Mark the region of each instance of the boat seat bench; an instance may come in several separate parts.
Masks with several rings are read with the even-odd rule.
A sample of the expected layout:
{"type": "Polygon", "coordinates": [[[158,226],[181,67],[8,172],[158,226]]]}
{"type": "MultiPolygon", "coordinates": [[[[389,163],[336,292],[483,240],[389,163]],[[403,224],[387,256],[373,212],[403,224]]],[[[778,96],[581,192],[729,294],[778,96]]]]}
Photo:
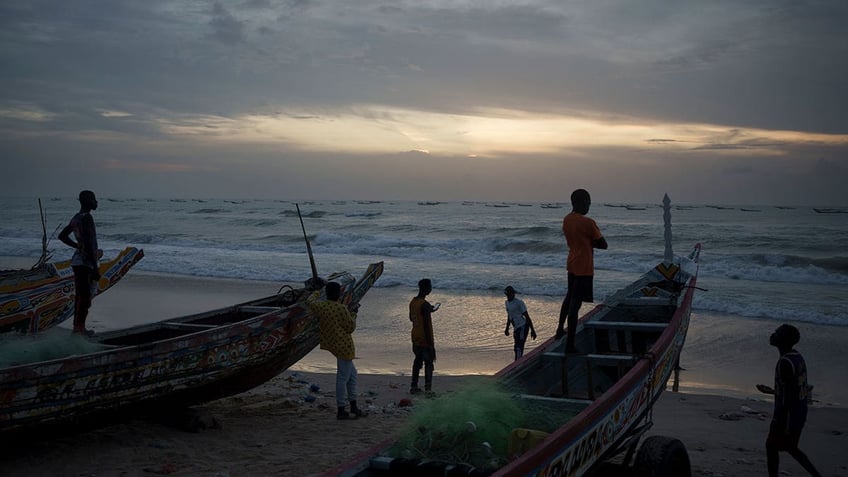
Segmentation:
{"type": "Polygon", "coordinates": [[[565,354],[561,352],[546,352],[542,356],[556,358],[584,359],[603,365],[615,365],[623,361],[637,361],[640,357],[636,355],[626,354],[574,354],[565,354]]]}
{"type": "Polygon", "coordinates": [[[584,328],[604,329],[634,331],[647,331],[662,332],[668,325],[668,323],[648,322],[629,322],[607,321],[603,321],[591,320],[593,321],[588,321],[583,324],[584,328]]]}
{"type": "Polygon", "coordinates": [[[593,400],[589,399],[569,398],[559,397],[543,396],[531,394],[520,394],[519,397],[523,399],[547,403],[553,404],[566,410],[578,413],[587,407],[592,404],[593,400]]]}
{"type": "Polygon", "coordinates": [[[238,311],[246,313],[255,313],[262,314],[274,312],[279,310],[282,308],[270,306],[239,306],[238,311]]]}
{"type": "Polygon", "coordinates": [[[582,359],[585,360],[586,388],[590,400],[594,399],[595,395],[593,372],[592,365],[603,366],[612,366],[616,367],[619,378],[624,375],[631,366],[642,357],[641,356],[632,354],[599,354],[595,353],[583,354],[566,354],[561,351],[557,352],[546,352],[542,356],[562,360],[561,379],[562,392],[565,396],[569,394],[569,367],[565,361],[582,359]]]}
{"type": "Polygon", "coordinates": [[[164,322],[162,324],[168,327],[178,329],[182,328],[203,329],[215,328],[218,325],[204,324],[189,323],[175,322],[164,322]]]}

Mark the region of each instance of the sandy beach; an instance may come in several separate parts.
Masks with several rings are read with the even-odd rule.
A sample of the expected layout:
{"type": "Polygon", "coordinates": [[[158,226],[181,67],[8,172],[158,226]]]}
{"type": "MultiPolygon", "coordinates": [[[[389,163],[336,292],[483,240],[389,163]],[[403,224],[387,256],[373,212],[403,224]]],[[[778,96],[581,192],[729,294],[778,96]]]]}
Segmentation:
{"type": "MultiPolygon", "coordinates": [[[[407,394],[409,383],[407,349],[399,351],[369,338],[366,326],[357,335],[360,400],[371,413],[367,418],[354,421],[335,420],[334,361],[327,351],[315,350],[291,369],[249,392],[199,406],[209,427],[191,433],[151,416],[134,416],[105,427],[5,446],[0,463],[0,476],[50,475],[55,476],[238,476],[257,475],[296,476],[319,475],[401,432],[420,399],[407,394]]],[[[768,382],[775,357],[766,347],[757,363],[747,363],[743,369],[757,376],[733,376],[726,388],[705,384],[683,385],[684,393],[665,392],[653,411],[654,426],[649,433],[677,437],[687,446],[695,476],[724,477],[765,475],[764,443],[772,405],[766,396],[743,396],[735,382],[768,382]]],[[[276,292],[278,283],[196,279],[135,273],[127,276],[121,284],[95,300],[90,321],[92,327],[100,330],[217,307],[276,292]]],[[[812,406],[801,445],[825,477],[848,476],[848,409],[827,399],[812,406]]],[[[502,347],[472,354],[449,349],[440,355],[436,368],[435,389],[443,395],[482,379],[509,362],[511,347],[507,340],[502,347]]],[[[408,290],[374,289],[363,302],[363,308],[377,314],[395,309],[408,290]]],[[[790,457],[782,455],[782,475],[801,476],[806,474],[790,457]]],[[[709,358],[690,353],[682,360],[697,371],[709,358]]],[[[833,346],[843,336],[837,333],[829,339],[821,338],[825,346],[833,346]]],[[[839,348],[816,349],[814,354],[831,355],[839,348]]],[[[716,324],[693,321],[693,331],[697,337],[698,327],[716,324]]],[[[691,339],[691,348],[698,352],[705,344],[691,339]]]]}
{"type": "MultiPolygon", "coordinates": [[[[221,477],[228,476],[318,476],[401,431],[419,398],[412,398],[412,407],[401,407],[401,401],[408,398],[408,377],[393,375],[360,375],[359,392],[370,413],[368,417],[354,421],[335,420],[333,374],[288,371],[253,391],[201,406],[221,426],[194,433],[166,425],[152,418],[136,418],[114,425],[72,435],[50,438],[6,449],[0,469],[3,476],[49,475],[54,476],[147,476],[157,475],[221,477]],[[318,392],[309,392],[313,384],[319,387],[318,392]],[[307,395],[316,398],[307,403],[307,395]]],[[[770,402],[702,395],[665,392],[654,410],[654,426],[649,433],[679,438],[687,447],[695,476],[722,477],[765,476],[764,438],[767,432],[771,407],[770,402]]],[[[848,476],[848,408],[812,407],[801,444],[825,477],[848,476]]],[[[436,385],[443,394],[483,377],[477,376],[436,376],[436,385]]],[[[802,476],[806,473],[785,454],[782,460],[782,476],[802,476]]]]}

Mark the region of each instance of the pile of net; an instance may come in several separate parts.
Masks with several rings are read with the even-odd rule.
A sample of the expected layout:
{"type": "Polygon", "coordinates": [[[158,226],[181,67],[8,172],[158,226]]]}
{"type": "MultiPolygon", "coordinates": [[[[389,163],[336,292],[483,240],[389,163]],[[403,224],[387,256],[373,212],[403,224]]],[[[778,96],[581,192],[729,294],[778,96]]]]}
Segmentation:
{"type": "Polygon", "coordinates": [[[79,334],[74,334],[70,330],[62,328],[55,328],[36,334],[3,333],[0,337],[0,369],[23,364],[27,364],[89,353],[99,351],[106,347],[91,341],[79,334]]]}
{"type": "Polygon", "coordinates": [[[495,382],[473,384],[452,393],[418,403],[401,437],[388,453],[390,457],[462,464],[473,468],[493,470],[503,466],[515,455],[509,456],[510,436],[514,430],[531,430],[535,433],[551,433],[574,415],[548,406],[543,403],[524,400],[518,397],[516,393],[495,382]]]}

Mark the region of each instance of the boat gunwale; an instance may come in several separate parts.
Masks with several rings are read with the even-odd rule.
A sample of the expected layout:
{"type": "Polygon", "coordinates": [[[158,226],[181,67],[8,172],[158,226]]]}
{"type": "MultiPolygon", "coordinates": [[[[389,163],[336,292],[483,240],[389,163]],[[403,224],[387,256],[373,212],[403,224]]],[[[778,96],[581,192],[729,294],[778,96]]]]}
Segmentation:
{"type": "MultiPolygon", "coordinates": [[[[580,438],[596,430],[603,420],[616,410],[626,397],[642,388],[650,385],[651,397],[640,405],[637,414],[620,434],[613,439],[607,447],[600,452],[600,457],[591,460],[597,464],[604,460],[604,456],[616,450],[617,444],[627,438],[627,430],[636,425],[649,411],[664,389],[667,378],[656,382],[656,388],[649,380],[652,376],[651,369],[654,363],[660,363],[665,355],[674,351],[674,340],[681,333],[684,316],[690,314],[697,276],[693,275],[687,279],[687,290],[668,325],[645,355],[639,357],[634,366],[600,397],[596,399],[575,417],[553,432],[531,449],[524,453],[521,457],[496,470],[491,476],[524,475],[534,475],[537,471],[545,469],[562,457],[568,455],[575,444],[579,445],[580,438]],[[647,359],[652,350],[663,350],[659,357],[655,355],[653,360],[647,359]],[[554,456],[550,449],[559,449],[554,456]]],[[[584,322],[590,317],[588,313],[580,322],[584,322]]],[[[605,306],[600,304],[593,311],[605,306]]],[[[573,475],[570,471],[564,475],[573,475]]]]}
{"type": "MultiPolygon", "coordinates": [[[[664,390],[675,365],[670,366],[662,380],[650,382],[653,375],[648,368],[669,358],[678,359],[686,338],[698,276],[701,244],[696,242],[691,253],[686,256],[680,256],[676,262],[687,276],[681,283],[685,291],[667,325],[653,344],[616,383],[575,416],[518,458],[495,470],[490,476],[533,475],[550,468],[550,464],[567,455],[582,436],[597,429],[600,422],[614,412],[623,402],[626,397],[649,385],[651,395],[640,404],[635,416],[598,456],[589,459],[593,464],[580,468],[585,472],[591,472],[593,468],[622,451],[621,445],[630,441],[633,436],[632,432],[651,411],[654,404],[664,390]],[[689,272],[683,266],[686,260],[695,267],[689,272]],[[680,336],[680,346],[676,350],[674,344],[680,336]],[[659,357],[651,350],[663,350],[659,357]],[[654,355],[654,360],[648,359],[648,354],[654,355]]],[[[356,476],[368,469],[371,458],[376,457],[397,442],[397,436],[392,436],[321,474],[322,477],[339,476],[356,476]]],[[[494,379],[501,380],[531,362],[539,360],[557,341],[553,336],[493,375],[494,379]]],[[[614,305],[605,302],[597,305],[578,320],[578,333],[585,328],[586,323],[605,316],[603,312],[614,309],[614,305]]],[[[644,275],[620,290],[636,289],[644,275]]],[[[568,471],[565,475],[574,475],[576,471],[568,471]]]]}

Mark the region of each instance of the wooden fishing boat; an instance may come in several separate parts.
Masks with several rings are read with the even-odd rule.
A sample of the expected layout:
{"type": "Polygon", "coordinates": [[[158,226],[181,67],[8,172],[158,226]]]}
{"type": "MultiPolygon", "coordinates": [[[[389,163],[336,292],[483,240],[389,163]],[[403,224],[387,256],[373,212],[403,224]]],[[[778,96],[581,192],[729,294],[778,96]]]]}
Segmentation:
{"type": "MultiPolygon", "coordinates": [[[[70,261],[50,262],[42,259],[32,269],[0,271],[0,333],[10,332],[33,333],[43,331],[64,321],[73,315],[75,291],[74,276],[70,261]]],[[[96,283],[95,297],[113,286],[144,256],[143,250],[128,246],[112,259],[100,262],[99,269],[102,278],[96,283]]]]}
{"type": "MultiPolygon", "coordinates": [[[[636,475],[685,477],[690,475],[688,455],[680,440],[652,435],[638,447],[641,437],[651,426],[652,408],[678,364],[680,353],[686,338],[698,271],[700,244],[686,257],[674,257],[671,248],[669,200],[666,195],[664,204],[666,250],[664,260],[632,283],[612,295],[580,319],[575,338],[578,354],[564,354],[565,339],[551,338],[496,374],[493,380],[509,393],[510,401],[539,410],[552,425],[550,429],[514,428],[509,433],[505,456],[492,455],[493,442],[473,443],[473,435],[491,422],[468,423],[469,438],[446,437],[419,427],[417,432],[428,435],[421,446],[399,448],[397,439],[393,439],[328,472],[325,476],[368,477],[396,475],[509,476],[554,476],[558,477],[620,475],[635,471],[636,475]],[[438,440],[452,442],[451,455],[457,455],[459,448],[468,460],[459,462],[431,458],[423,449],[438,440]],[[488,452],[484,465],[469,464],[476,453],[488,452]]],[[[435,399],[451,399],[450,394],[435,399]]]]}
{"type": "MultiPolygon", "coordinates": [[[[29,430],[43,424],[73,422],[130,408],[159,409],[189,406],[236,394],[258,386],[288,368],[312,350],[319,342],[318,323],[306,304],[309,288],[296,289],[284,285],[277,294],[220,309],[99,334],[89,339],[97,351],[50,360],[16,365],[0,369],[0,436],[19,430],[29,430]]],[[[337,273],[326,279],[341,284],[343,303],[358,302],[382,273],[383,262],[371,264],[359,281],[347,272],[337,273]]]]}

